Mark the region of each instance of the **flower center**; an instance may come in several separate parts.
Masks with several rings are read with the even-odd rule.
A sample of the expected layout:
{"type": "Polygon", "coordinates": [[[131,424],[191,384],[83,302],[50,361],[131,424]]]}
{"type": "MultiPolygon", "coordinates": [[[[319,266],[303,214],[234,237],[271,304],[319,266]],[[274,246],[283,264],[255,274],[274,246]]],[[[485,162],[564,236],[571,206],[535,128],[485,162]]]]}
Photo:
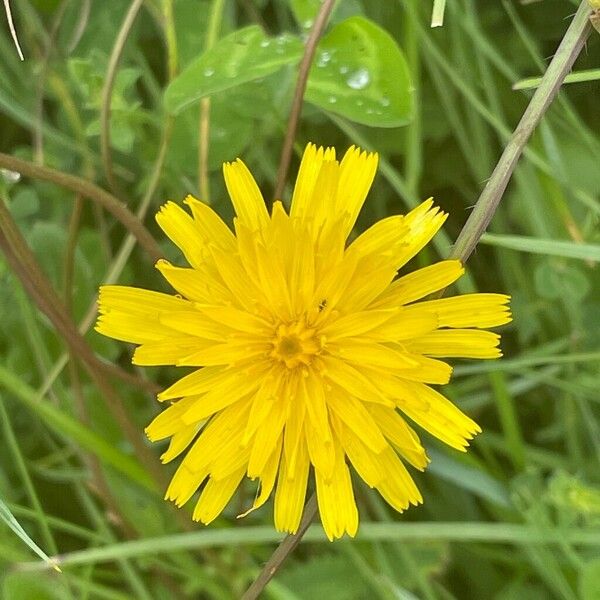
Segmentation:
{"type": "Polygon", "coordinates": [[[315,334],[315,329],[308,328],[304,322],[300,321],[290,324],[281,324],[277,327],[273,341],[273,349],[270,354],[271,357],[284,363],[289,368],[294,368],[301,364],[306,365],[310,364],[314,356],[321,350],[322,346],[315,334]]]}

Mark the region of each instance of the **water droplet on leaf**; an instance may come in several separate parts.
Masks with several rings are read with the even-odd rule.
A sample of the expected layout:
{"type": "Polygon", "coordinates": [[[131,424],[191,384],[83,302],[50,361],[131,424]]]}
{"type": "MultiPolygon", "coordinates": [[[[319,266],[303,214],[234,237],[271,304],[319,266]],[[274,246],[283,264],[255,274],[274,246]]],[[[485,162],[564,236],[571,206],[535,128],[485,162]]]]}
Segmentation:
{"type": "Polygon", "coordinates": [[[371,80],[370,74],[368,70],[364,68],[360,68],[349,76],[346,81],[347,85],[351,88],[357,90],[363,89],[368,86],[371,80]]]}

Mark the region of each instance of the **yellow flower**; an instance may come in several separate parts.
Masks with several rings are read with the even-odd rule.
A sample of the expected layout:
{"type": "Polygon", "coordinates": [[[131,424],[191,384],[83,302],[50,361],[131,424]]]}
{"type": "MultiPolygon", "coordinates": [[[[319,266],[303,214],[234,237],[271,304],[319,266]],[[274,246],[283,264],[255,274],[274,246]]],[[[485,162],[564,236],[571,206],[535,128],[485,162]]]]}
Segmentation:
{"type": "Polygon", "coordinates": [[[447,217],[428,200],[406,215],[385,218],[345,245],[376,173],[378,157],[351,147],[339,163],[333,150],[307,145],[301,164],[288,216],[281,202],[276,202],[270,215],[252,175],[240,160],[224,166],[225,181],[235,209],[234,234],[209,206],[189,196],[185,201],[192,215],[170,201],[157,213],[158,224],[183,253],[191,268],[177,267],[162,259],[156,267],[179,295],[171,295],[129,287],[103,286],[100,292],[97,332],[138,345],[132,358],[135,365],[174,365],[196,368],[157,396],[168,405],[145,430],[152,441],[171,439],[161,461],[168,462],[187,450],[165,496],[181,507],[202,487],[192,518],[207,524],[220,514],[245,476],[260,482],[251,511],[264,504],[276,486],[274,514],[276,529],[294,533],[299,526],[312,465],[322,525],[330,539],[357,532],[358,518],[349,465],[398,512],[423,501],[404,463],[423,471],[429,459],[406,417],[449,445],[463,451],[480,428],[430,385],[448,383],[452,368],[438,357],[497,358],[499,335],[481,329],[509,323],[508,295],[474,294],[416,302],[456,281],[465,271],[458,260],[447,260],[396,278],[397,272],[429,242],[447,217]]]}

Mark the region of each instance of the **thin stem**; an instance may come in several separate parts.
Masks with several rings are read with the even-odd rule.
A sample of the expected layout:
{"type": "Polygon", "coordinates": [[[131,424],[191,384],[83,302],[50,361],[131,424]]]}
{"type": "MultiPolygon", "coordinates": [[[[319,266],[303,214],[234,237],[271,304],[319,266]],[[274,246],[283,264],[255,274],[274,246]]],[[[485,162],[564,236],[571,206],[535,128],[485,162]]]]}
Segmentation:
{"type": "Polygon", "coordinates": [[[473,251],[485,231],[495,212],[528,140],[558,92],[566,75],[570,70],[583,47],[591,30],[589,19],[592,12],[587,0],[583,0],[543,77],[520,121],[508,142],[505,149],[466,223],[460,233],[451,254],[451,258],[457,258],[465,262],[473,251]]]}
{"type": "Polygon", "coordinates": [[[63,172],[29,162],[0,152],[0,167],[15,171],[25,176],[51,182],[77,193],[84,197],[94,201],[113,215],[137,240],[140,245],[147,253],[154,263],[162,256],[162,252],[153,237],[137,217],[130,212],[128,208],[109,192],[86,180],[63,172]]]}
{"type": "MultiPolygon", "coordinates": [[[[198,187],[201,199],[206,203],[210,203],[210,184],[208,170],[209,140],[210,132],[210,115],[211,101],[209,97],[205,97],[200,102],[199,136],[198,143],[198,187]]],[[[225,0],[213,0],[211,6],[205,42],[205,51],[210,50],[215,44],[218,38],[220,28],[225,4],[225,0]]]]}
{"type": "Polygon", "coordinates": [[[286,536],[273,553],[263,568],[260,574],[243,595],[241,600],[256,600],[273,577],[291,552],[297,547],[312,521],[317,511],[317,502],[316,495],[314,492],[306,504],[301,522],[297,532],[286,536]]]}
{"type": "Polygon", "coordinates": [[[328,20],[335,5],[335,0],[324,0],[321,6],[309,35],[306,41],[304,53],[300,64],[298,76],[280,159],[274,195],[274,200],[281,199],[283,192],[291,159],[298,124],[302,108],[308,77],[318,42],[327,24],[328,20]]]}
{"type": "Polygon", "coordinates": [[[127,12],[118,34],[109,59],[104,85],[102,90],[100,120],[100,144],[102,161],[105,173],[110,189],[117,195],[122,195],[114,176],[112,158],[110,147],[110,125],[112,93],[118,67],[126,42],[144,0],[133,0],[127,12]]]}

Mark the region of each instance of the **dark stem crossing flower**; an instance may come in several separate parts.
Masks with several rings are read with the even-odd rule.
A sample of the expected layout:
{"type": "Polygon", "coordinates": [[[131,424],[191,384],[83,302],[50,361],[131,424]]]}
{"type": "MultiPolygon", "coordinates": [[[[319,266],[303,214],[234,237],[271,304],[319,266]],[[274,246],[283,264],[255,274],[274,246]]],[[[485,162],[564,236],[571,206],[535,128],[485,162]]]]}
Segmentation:
{"type": "Polygon", "coordinates": [[[509,323],[508,296],[499,294],[471,294],[434,300],[422,299],[456,281],[465,272],[459,261],[449,259],[398,277],[398,271],[430,241],[447,217],[428,200],[407,214],[385,218],[346,245],[377,169],[377,155],[350,148],[339,163],[333,150],[308,146],[303,156],[288,216],[281,202],[275,202],[271,215],[250,172],[240,160],[224,166],[225,180],[236,214],[233,233],[209,206],[189,196],[186,200],[191,215],[173,202],[165,204],[156,217],[160,227],[182,251],[191,268],[179,267],[161,259],[156,266],[178,295],[171,295],[124,286],[104,286],[100,289],[98,332],[137,345],[132,362],[138,365],[177,365],[197,368],[157,396],[169,406],[145,429],[151,441],[171,438],[162,462],[168,462],[187,451],[165,495],[181,507],[202,487],[192,518],[207,524],[220,514],[245,476],[260,482],[252,510],[262,506],[275,490],[275,525],[281,531],[296,532],[301,518],[311,466],[314,473],[320,516],[329,539],[356,534],[359,520],[348,465],[399,512],[423,500],[404,463],[423,471],[429,460],[407,418],[452,447],[464,451],[480,427],[431,386],[448,383],[452,369],[441,357],[498,358],[499,336],[484,329],[509,323]]]}

